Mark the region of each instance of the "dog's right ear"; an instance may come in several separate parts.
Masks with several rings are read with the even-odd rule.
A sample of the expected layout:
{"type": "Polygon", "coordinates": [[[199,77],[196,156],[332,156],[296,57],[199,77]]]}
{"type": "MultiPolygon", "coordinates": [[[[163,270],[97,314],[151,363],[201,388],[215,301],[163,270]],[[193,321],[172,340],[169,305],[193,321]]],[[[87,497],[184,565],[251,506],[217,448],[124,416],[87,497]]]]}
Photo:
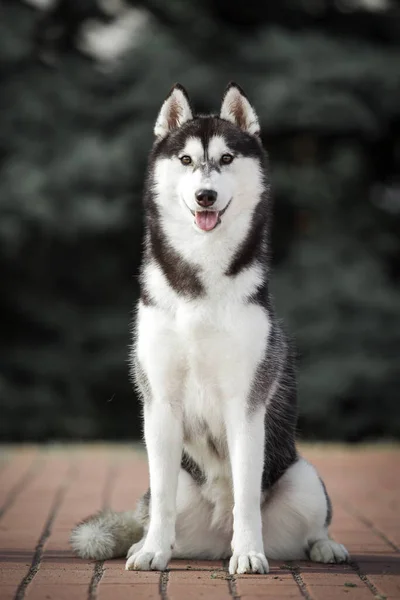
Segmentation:
{"type": "Polygon", "coordinates": [[[184,87],[177,83],[172,89],[162,106],[155,124],[154,131],[155,136],[160,140],[173,130],[181,127],[184,123],[193,118],[193,115],[188,95],[184,87]]]}

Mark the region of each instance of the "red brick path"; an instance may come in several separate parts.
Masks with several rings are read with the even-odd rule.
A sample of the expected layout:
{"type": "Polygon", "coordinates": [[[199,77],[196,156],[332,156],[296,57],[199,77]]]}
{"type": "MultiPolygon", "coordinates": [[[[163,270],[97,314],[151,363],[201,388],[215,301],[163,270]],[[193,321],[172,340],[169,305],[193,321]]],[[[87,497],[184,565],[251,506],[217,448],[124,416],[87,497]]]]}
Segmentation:
{"type": "Polygon", "coordinates": [[[400,599],[400,449],[379,448],[349,449],[330,447],[304,448],[304,455],[314,462],[325,480],[334,504],[333,537],[346,545],[352,556],[351,565],[321,565],[305,562],[285,564],[273,561],[268,576],[249,575],[229,577],[225,563],[219,562],[173,561],[166,573],[125,572],[123,560],[95,563],[74,558],[68,546],[69,532],[76,522],[105,505],[120,509],[132,507],[147,485],[147,468],[144,454],[124,446],[91,446],[87,447],[18,448],[2,450],[0,462],[0,600],[156,600],[227,600],[231,598],[246,600],[259,600],[266,598],[329,600],[400,599]]]}

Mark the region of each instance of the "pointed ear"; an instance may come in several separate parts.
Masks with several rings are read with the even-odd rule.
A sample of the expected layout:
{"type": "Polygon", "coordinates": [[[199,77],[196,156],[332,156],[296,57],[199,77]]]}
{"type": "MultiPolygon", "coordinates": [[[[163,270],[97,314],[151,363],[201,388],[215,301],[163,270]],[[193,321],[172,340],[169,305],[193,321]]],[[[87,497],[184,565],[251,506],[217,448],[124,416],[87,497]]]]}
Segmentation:
{"type": "Polygon", "coordinates": [[[188,95],[184,87],[179,84],[175,84],[162,106],[155,124],[154,131],[155,136],[162,140],[169,132],[182,126],[187,121],[192,119],[193,115],[188,95]]]}
{"type": "Polygon", "coordinates": [[[241,88],[236,83],[230,82],[224,94],[221,108],[220,117],[233,123],[245,132],[258,136],[260,133],[260,127],[257,115],[241,88]]]}

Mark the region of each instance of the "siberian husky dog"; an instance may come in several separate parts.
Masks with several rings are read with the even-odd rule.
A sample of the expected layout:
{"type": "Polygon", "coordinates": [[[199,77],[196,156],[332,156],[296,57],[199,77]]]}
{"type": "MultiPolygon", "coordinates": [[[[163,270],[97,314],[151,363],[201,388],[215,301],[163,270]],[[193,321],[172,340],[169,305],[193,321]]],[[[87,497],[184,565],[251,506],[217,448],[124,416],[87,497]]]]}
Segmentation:
{"type": "Polygon", "coordinates": [[[106,559],[127,554],[127,570],[165,570],[171,558],[221,559],[230,557],[229,573],[268,573],[268,559],[294,560],[307,558],[326,563],[347,561],[347,550],[327,535],[332,513],[326,489],[313,466],[300,457],[295,447],[296,409],[296,386],[293,359],[289,343],[274,312],[269,286],[271,206],[267,159],[260,140],[259,118],[239,86],[232,82],[225,91],[219,116],[194,116],[185,88],[176,84],[163,104],[154,127],[155,143],[151,152],[144,198],[146,226],[144,258],[141,271],[141,295],[138,305],[132,359],[136,383],[143,400],[145,440],[148,454],[150,486],[135,510],[122,513],[102,512],[77,525],[70,539],[75,552],[83,558],[106,559]]]}

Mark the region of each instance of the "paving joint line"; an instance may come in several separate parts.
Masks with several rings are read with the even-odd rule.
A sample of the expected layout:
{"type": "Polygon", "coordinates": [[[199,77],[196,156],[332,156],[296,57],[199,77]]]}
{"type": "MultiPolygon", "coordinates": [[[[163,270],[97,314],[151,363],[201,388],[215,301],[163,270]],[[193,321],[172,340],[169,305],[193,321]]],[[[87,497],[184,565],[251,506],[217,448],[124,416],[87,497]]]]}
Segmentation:
{"type": "MultiPolygon", "coordinates": [[[[226,572],[226,569],[223,567],[206,567],[196,566],[192,567],[189,563],[186,567],[182,567],[170,569],[169,570],[173,572],[185,572],[189,571],[198,572],[226,572]]],[[[191,560],[193,559],[187,559],[189,560],[187,561],[191,560]]]]}
{"type": "Polygon", "coordinates": [[[301,573],[300,568],[298,565],[288,561],[285,565],[291,573],[293,578],[297,585],[303,597],[307,600],[312,600],[312,597],[308,589],[306,584],[303,579],[301,573]]]}
{"type": "Polygon", "coordinates": [[[43,457],[39,455],[34,458],[32,462],[18,481],[14,485],[9,491],[3,504],[0,509],[0,520],[6,512],[12,505],[18,496],[38,473],[40,471],[40,467],[44,465],[43,457]]]}
{"type": "Polygon", "coordinates": [[[97,596],[97,592],[98,586],[103,576],[104,572],[104,561],[96,561],[94,568],[92,577],[89,585],[88,596],[88,600],[96,600],[97,596]]]}
{"type": "Polygon", "coordinates": [[[223,568],[226,573],[227,573],[226,578],[230,595],[234,600],[240,600],[240,596],[238,592],[236,582],[236,578],[235,576],[230,574],[229,571],[229,559],[225,559],[224,561],[223,559],[223,568]]]}
{"type": "MultiPolygon", "coordinates": [[[[106,479],[102,496],[102,510],[109,508],[111,491],[112,491],[112,486],[115,480],[118,468],[117,469],[116,460],[115,458],[108,467],[106,479]]],[[[104,560],[100,560],[95,562],[95,563],[91,580],[89,584],[88,593],[88,600],[96,600],[98,588],[105,571],[104,560]]]]}
{"type": "Polygon", "coordinates": [[[380,597],[380,593],[373,583],[369,580],[368,576],[363,573],[360,567],[356,561],[354,561],[350,560],[348,564],[350,565],[353,570],[357,574],[361,581],[362,581],[375,597],[380,597]]]}
{"type": "Polygon", "coordinates": [[[29,585],[39,570],[43,555],[45,543],[49,538],[51,534],[54,521],[58,511],[62,503],[69,485],[70,485],[75,477],[77,472],[74,464],[71,464],[68,470],[67,475],[63,482],[59,485],[52,504],[49,515],[46,522],[35,549],[31,564],[27,574],[24,577],[18,587],[14,599],[17,600],[23,600],[25,597],[25,593],[29,585]]]}
{"type": "Polygon", "coordinates": [[[394,550],[397,552],[400,552],[400,548],[385,535],[387,534],[384,533],[373,524],[373,522],[359,512],[348,505],[344,507],[356,518],[364,524],[394,550]]]}
{"type": "Polygon", "coordinates": [[[400,552],[400,547],[389,539],[382,531],[375,526],[371,520],[370,520],[357,510],[354,506],[350,504],[342,497],[340,499],[340,503],[345,510],[349,514],[355,518],[369,528],[373,533],[379,537],[396,552],[400,552]]]}
{"type": "Polygon", "coordinates": [[[168,595],[167,590],[169,578],[169,570],[167,570],[160,573],[159,584],[159,592],[161,600],[168,600],[168,595]]]}

